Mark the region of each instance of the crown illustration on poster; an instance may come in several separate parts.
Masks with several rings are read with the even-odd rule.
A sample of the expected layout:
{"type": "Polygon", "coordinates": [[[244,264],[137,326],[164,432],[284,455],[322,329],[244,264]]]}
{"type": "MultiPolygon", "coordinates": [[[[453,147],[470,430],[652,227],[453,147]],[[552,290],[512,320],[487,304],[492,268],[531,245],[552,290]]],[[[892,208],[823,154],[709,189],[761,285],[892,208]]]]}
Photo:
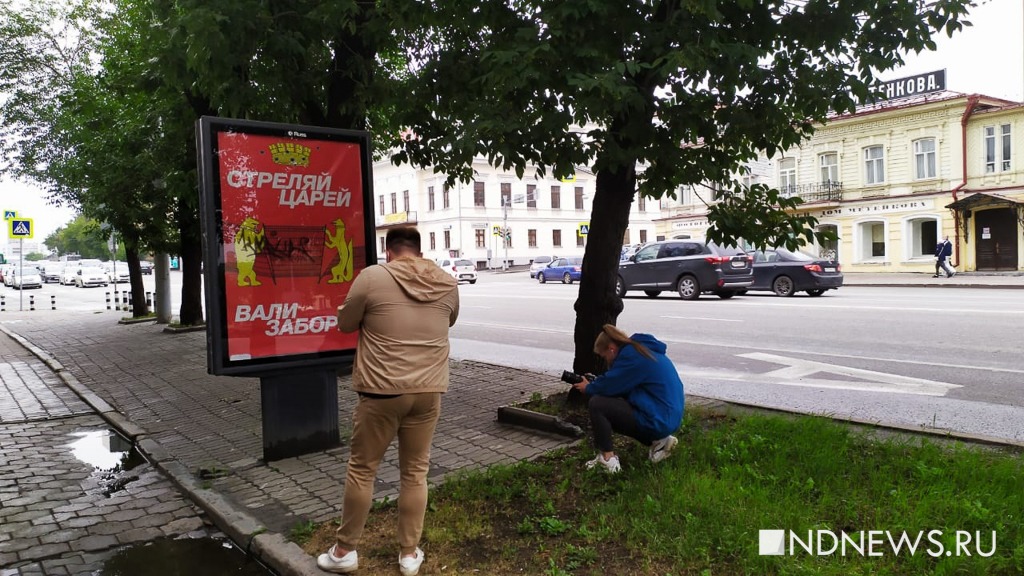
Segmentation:
{"type": "Polygon", "coordinates": [[[273,162],[280,165],[289,165],[308,166],[311,152],[310,148],[298,144],[287,142],[283,142],[269,145],[269,149],[271,153],[273,162]]]}

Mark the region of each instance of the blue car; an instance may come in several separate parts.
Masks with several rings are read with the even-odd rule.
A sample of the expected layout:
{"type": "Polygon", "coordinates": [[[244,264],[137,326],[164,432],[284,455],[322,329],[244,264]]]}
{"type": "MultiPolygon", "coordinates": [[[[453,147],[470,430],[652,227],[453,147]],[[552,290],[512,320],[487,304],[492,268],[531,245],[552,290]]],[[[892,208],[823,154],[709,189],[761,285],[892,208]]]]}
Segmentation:
{"type": "Polygon", "coordinates": [[[561,257],[556,259],[546,267],[537,272],[537,279],[539,283],[546,283],[547,280],[560,280],[565,284],[570,284],[581,279],[581,270],[583,257],[561,257]]]}

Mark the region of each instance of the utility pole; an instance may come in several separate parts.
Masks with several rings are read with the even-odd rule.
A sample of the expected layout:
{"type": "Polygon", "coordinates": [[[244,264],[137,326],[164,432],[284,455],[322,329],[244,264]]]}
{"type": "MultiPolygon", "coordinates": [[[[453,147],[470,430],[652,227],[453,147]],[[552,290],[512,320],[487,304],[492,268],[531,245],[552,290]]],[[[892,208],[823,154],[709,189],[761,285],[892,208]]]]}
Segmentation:
{"type": "Polygon", "coordinates": [[[507,224],[508,214],[508,201],[511,199],[502,198],[503,216],[502,235],[504,247],[504,256],[502,265],[502,269],[506,271],[508,264],[508,247],[510,231],[509,232],[507,224]]]}

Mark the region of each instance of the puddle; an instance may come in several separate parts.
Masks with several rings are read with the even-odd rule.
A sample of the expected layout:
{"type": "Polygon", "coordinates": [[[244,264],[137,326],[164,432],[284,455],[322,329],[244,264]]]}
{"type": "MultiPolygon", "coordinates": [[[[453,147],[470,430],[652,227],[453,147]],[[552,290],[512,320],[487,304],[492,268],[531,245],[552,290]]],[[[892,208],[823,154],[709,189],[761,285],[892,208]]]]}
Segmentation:
{"type": "Polygon", "coordinates": [[[77,439],[68,445],[71,449],[72,455],[79,460],[88,464],[99,470],[128,470],[146,462],[138,451],[133,448],[132,443],[111,429],[71,433],[77,439]]]}
{"type": "Polygon", "coordinates": [[[71,433],[76,440],[67,445],[75,458],[94,467],[94,473],[100,476],[99,484],[103,494],[109,497],[121,490],[132,481],[137,480],[139,476],[131,475],[129,471],[145,463],[145,459],[132,443],[113,430],[106,429],[71,433]]]}
{"type": "Polygon", "coordinates": [[[101,571],[95,572],[90,576],[223,576],[227,575],[250,576],[273,576],[273,572],[255,560],[247,557],[242,551],[228,541],[209,538],[187,539],[161,539],[137,546],[121,549],[106,561],[101,571]]]}

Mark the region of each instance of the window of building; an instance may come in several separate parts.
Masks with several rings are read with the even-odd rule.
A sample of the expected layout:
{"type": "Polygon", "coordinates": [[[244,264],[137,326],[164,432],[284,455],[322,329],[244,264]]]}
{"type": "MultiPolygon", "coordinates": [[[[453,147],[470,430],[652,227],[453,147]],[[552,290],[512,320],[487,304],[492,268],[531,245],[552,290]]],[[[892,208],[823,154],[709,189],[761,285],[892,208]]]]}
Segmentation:
{"type": "Polygon", "coordinates": [[[511,183],[501,183],[500,185],[501,205],[511,207],[512,203],[511,190],[511,183]]]}
{"type": "Polygon", "coordinates": [[[485,184],[482,182],[474,182],[474,206],[479,207],[485,207],[485,184]]]}
{"type": "Polygon", "coordinates": [[[998,136],[996,126],[988,126],[984,127],[985,164],[985,173],[993,173],[997,171],[1006,171],[1010,169],[1011,145],[1011,128],[1010,124],[1003,124],[998,127],[998,136]]]}
{"type": "Polygon", "coordinates": [[[427,194],[428,198],[428,210],[434,212],[435,208],[434,187],[429,185],[427,194]]]}
{"type": "Polygon", "coordinates": [[[531,248],[537,248],[537,229],[528,229],[528,246],[531,248]]]}
{"type": "Polygon", "coordinates": [[[638,193],[637,207],[639,212],[644,212],[646,209],[646,199],[643,195],[638,193]]]}
{"type": "Polygon", "coordinates": [[[838,169],[838,154],[834,152],[819,154],[819,163],[821,183],[825,184],[839,182],[838,169]]]}
{"type": "Polygon", "coordinates": [[[639,241],[642,245],[643,244],[647,243],[647,231],[645,230],[640,230],[639,233],[639,241]]]}
{"type": "Polygon", "coordinates": [[[624,233],[623,239],[622,240],[622,244],[625,245],[630,243],[630,236],[629,229],[627,228],[624,233]]]}
{"type": "Polygon", "coordinates": [[[390,195],[390,201],[391,213],[393,214],[397,212],[397,194],[393,191],[390,195]]]}
{"type": "Polygon", "coordinates": [[[429,242],[430,250],[436,250],[436,237],[435,232],[430,232],[429,235],[429,242]]]}
{"type": "Polygon", "coordinates": [[[380,240],[380,254],[384,254],[386,250],[386,237],[381,237],[380,240]]]}
{"type": "Polygon", "coordinates": [[[450,190],[449,185],[445,184],[442,191],[442,208],[447,210],[450,206],[450,190]]]}
{"type": "Polygon", "coordinates": [[[929,257],[933,257],[938,240],[938,220],[933,217],[921,217],[911,219],[906,221],[906,236],[909,240],[906,246],[908,259],[929,257]]]}
{"type": "Polygon", "coordinates": [[[936,168],[936,142],[934,138],[927,138],[914,141],[913,145],[915,164],[915,178],[920,179],[935,178],[937,173],[936,168]]]}
{"type": "Polygon", "coordinates": [[[562,230],[552,230],[552,236],[553,246],[556,248],[560,248],[562,245],[562,230]]]}
{"type": "Polygon", "coordinates": [[[577,247],[581,247],[585,246],[585,236],[580,234],[578,229],[577,228],[576,235],[576,243],[577,247]]]}
{"type": "Polygon", "coordinates": [[[785,196],[790,196],[796,193],[797,175],[795,158],[784,158],[779,161],[779,190],[785,196]]]}
{"type": "Polygon", "coordinates": [[[385,210],[384,206],[385,206],[384,196],[380,194],[379,199],[379,214],[383,216],[385,214],[385,210]]]}
{"type": "Polygon", "coordinates": [[[486,248],[486,229],[477,229],[474,231],[475,237],[475,244],[477,248],[486,248]]]}
{"type": "Polygon", "coordinates": [[[504,236],[504,246],[508,248],[513,248],[512,235],[512,229],[508,228],[504,236]]]}
{"type": "Polygon", "coordinates": [[[884,222],[877,221],[858,223],[858,244],[857,249],[860,260],[865,262],[876,261],[884,261],[886,256],[886,227],[884,222]]]}
{"type": "Polygon", "coordinates": [[[403,194],[403,212],[410,212],[410,204],[409,191],[404,189],[403,194]]]}
{"type": "Polygon", "coordinates": [[[883,146],[873,146],[864,149],[865,171],[865,184],[878,184],[885,182],[884,165],[884,150],[883,146]]]}
{"type": "Polygon", "coordinates": [[[584,210],[584,191],[583,187],[575,187],[574,191],[575,195],[575,210],[584,210]]]}
{"type": "Polygon", "coordinates": [[[551,209],[560,209],[560,186],[553,185],[551,188],[551,209]]]}
{"type": "Polygon", "coordinates": [[[444,233],[444,249],[448,251],[451,247],[451,234],[450,230],[445,230],[444,233]]]}
{"type": "Polygon", "coordinates": [[[537,208],[536,197],[536,185],[532,184],[527,184],[526,204],[528,208],[537,208]]]}

